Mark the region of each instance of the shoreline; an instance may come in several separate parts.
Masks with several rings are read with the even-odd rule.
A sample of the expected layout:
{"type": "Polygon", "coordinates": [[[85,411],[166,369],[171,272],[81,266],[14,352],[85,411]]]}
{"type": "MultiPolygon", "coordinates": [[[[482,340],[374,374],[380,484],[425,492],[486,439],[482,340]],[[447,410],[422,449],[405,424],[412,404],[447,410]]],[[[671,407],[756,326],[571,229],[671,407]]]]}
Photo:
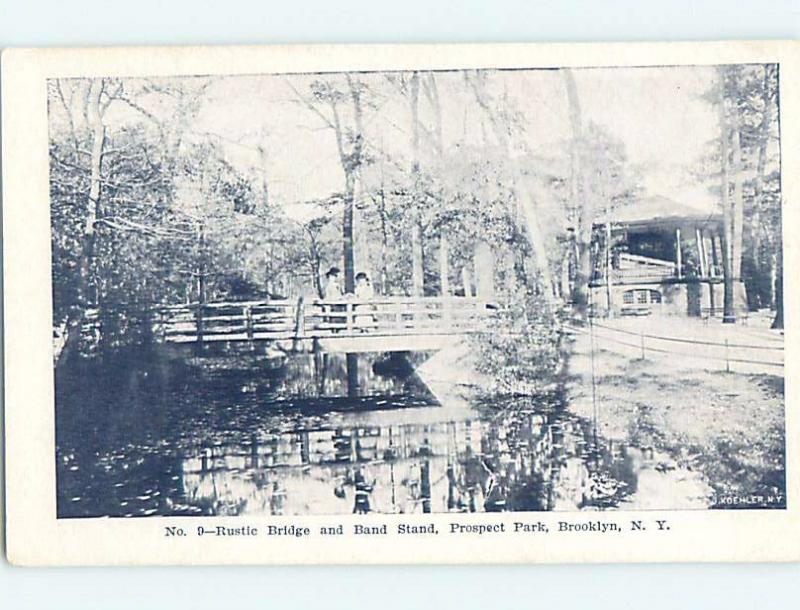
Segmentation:
{"type": "Polygon", "coordinates": [[[708,498],[711,508],[785,508],[785,459],[783,431],[784,413],[783,377],[767,373],[728,372],[699,367],[687,359],[654,356],[644,359],[594,346],[594,405],[592,398],[592,367],[589,336],[579,335],[575,340],[565,381],[568,409],[580,416],[596,421],[598,434],[607,440],[651,449],[657,457],[655,467],[663,476],[676,471],[699,474],[710,491],[708,498]]]}

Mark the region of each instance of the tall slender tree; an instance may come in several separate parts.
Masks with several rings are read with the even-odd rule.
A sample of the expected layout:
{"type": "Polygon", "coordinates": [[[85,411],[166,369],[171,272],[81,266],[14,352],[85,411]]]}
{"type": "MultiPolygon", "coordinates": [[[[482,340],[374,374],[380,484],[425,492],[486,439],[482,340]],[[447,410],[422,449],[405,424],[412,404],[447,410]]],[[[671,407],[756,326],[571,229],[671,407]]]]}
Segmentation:
{"type": "Polygon", "coordinates": [[[106,136],[106,128],[103,118],[111,99],[105,90],[109,84],[106,79],[92,79],[89,85],[85,110],[91,138],[91,148],[89,164],[90,176],[83,223],[82,238],[79,245],[78,266],[78,278],[75,301],[68,314],[66,341],[59,360],[66,361],[79,343],[83,319],[89,304],[89,294],[96,239],[96,225],[99,213],[103,179],[102,166],[106,136]]]}
{"type": "Polygon", "coordinates": [[[477,71],[473,73],[465,72],[464,77],[478,104],[489,122],[498,145],[504,152],[510,169],[518,203],[533,253],[533,265],[536,271],[541,294],[545,301],[552,302],[554,298],[552,275],[547,252],[546,236],[532,191],[526,183],[526,176],[512,150],[512,136],[516,130],[512,113],[508,112],[508,102],[499,105],[504,108],[505,112],[497,112],[498,105],[493,103],[487,90],[485,74],[477,71]]]}
{"type": "Polygon", "coordinates": [[[719,93],[718,106],[721,175],[721,200],[723,224],[722,254],[724,290],[723,305],[723,323],[735,323],[736,319],[734,303],[734,268],[733,264],[734,218],[730,195],[730,174],[729,145],[730,134],[726,108],[725,81],[724,66],[718,70],[719,93]]]}
{"type": "Polygon", "coordinates": [[[589,282],[591,273],[591,246],[594,208],[587,182],[587,176],[582,164],[583,132],[582,112],[574,76],[571,69],[562,70],[567,97],[571,130],[570,153],[570,168],[569,195],[573,204],[579,200],[577,224],[574,233],[576,248],[576,266],[572,287],[571,299],[579,317],[585,317],[587,313],[589,282]]]}
{"type": "Polygon", "coordinates": [[[366,86],[360,79],[346,72],[343,84],[333,79],[318,80],[311,83],[311,97],[300,94],[290,81],[286,81],[296,94],[298,99],[333,131],[340,163],[344,174],[344,189],[342,195],[343,208],[342,215],[342,247],[346,292],[353,292],[355,288],[354,223],[355,202],[361,170],[364,160],[364,110],[366,86]],[[349,108],[349,122],[345,115],[345,107],[349,108]]]}

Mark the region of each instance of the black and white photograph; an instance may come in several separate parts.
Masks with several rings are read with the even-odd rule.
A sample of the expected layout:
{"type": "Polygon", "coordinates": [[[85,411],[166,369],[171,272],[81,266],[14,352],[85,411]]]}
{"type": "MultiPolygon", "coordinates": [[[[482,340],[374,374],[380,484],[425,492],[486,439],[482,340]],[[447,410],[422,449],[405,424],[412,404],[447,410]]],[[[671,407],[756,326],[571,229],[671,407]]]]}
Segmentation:
{"type": "Polygon", "coordinates": [[[625,0],[370,3],[363,0],[225,3],[0,1],[0,387],[0,608],[284,607],[479,608],[793,608],[800,593],[800,387],[791,371],[800,367],[800,232],[800,14],[793,0],[644,3],[625,0]]]}
{"type": "Polygon", "coordinates": [[[51,240],[57,518],[462,513],[516,511],[719,510],[786,508],[781,209],[780,69],[776,63],[685,66],[499,69],[140,77],[51,78],[47,82],[51,240]]]}

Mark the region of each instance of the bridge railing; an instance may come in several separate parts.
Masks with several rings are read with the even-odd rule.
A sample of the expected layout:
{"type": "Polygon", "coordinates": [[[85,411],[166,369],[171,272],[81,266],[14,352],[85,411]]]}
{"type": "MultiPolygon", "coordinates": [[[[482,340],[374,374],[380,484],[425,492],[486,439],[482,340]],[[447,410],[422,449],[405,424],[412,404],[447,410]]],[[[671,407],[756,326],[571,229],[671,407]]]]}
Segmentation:
{"type": "Polygon", "coordinates": [[[368,300],[347,299],[333,300],[281,300],[178,305],[157,308],[154,318],[154,335],[163,341],[181,343],[214,341],[304,339],[355,336],[367,333],[375,335],[453,334],[477,330],[486,318],[497,312],[497,305],[474,297],[376,297],[368,300]]]}
{"type": "Polygon", "coordinates": [[[386,297],[360,301],[351,300],[323,301],[312,302],[305,310],[306,332],[310,331],[316,337],[338,335],[356,335],[365,333],[393,335],[402,334],[446,334],[461,333],[476,329],[486,316],[492,314],[497,308],[491,303],[472,297],[386,297]]]}
{"type": "Polygon", "coordinates": [[[201,341],[273,339],[287,339],[295,336],[295,315],[298,301],[277,300],[267,302],[262,301],[214,303],[202,305],[195,304],[168,306],[159,309],[154,320],[155,332],[163,341],[180,343],[201,341]]]}

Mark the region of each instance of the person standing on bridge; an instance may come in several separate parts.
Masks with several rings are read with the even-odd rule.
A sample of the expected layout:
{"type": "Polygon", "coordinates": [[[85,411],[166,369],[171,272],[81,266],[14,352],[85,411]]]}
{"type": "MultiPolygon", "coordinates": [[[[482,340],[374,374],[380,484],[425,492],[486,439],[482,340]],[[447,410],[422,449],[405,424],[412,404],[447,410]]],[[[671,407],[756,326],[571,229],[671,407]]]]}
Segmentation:
{"type": "Polygon", "coordinates": [[[343,293],[340,276],[340,269],[334,266],[330,268],[326,274],[326,283],[324,291],[324,300],[341,300],[343,293]]]}
{"type": "MultiPolygon", "coordinates": [[[[356,282],[355,291],[356,300],[361,302],[366,301],[371,301],[374,297],[374,288],[367,274],[363,272],[359,272],[355,277],[356,282]]],[[[355,316],[355,323],[362,331],[366,331],[366,327],[374,325],[376,320],[373,314],[366,315],[360,314],[355,316]]],[[[374,311],[374,305],[361,303],[355,305],[356,311],[374,311]]]]}
{"type": "MultiPolygon", "coordinates": [[[[326,274],[326,283],[324,291],[324,301],[341,301],[343,297],[343,291],[340,276],[340,268],[332,266],[326,274]]],[[[324,318],[334,331],[338,329],[346,320],[339,316],[330,315],[324,318]]],[[[331,312],[342,311],[343,305],[330,305],[324,306],[324,310],[331,312]]]]}

